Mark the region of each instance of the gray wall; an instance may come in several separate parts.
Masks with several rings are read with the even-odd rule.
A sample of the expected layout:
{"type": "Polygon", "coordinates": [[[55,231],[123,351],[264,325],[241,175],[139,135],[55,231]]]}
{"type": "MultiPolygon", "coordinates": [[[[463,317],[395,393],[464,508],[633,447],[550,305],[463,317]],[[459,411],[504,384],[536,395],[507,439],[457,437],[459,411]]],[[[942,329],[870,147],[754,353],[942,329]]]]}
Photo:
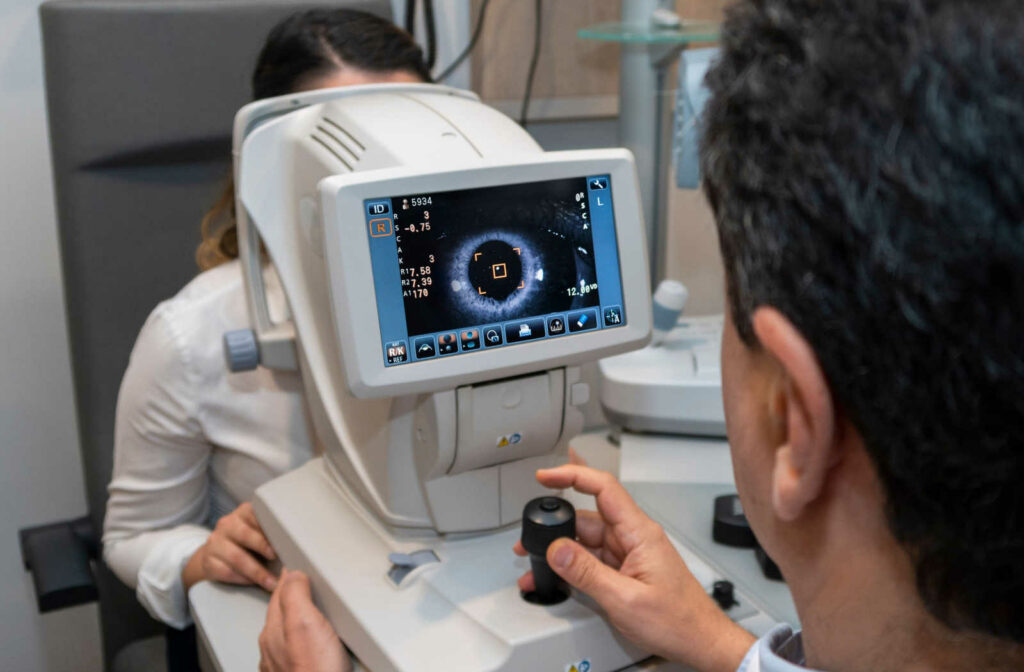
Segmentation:
{"type": "Polygon", "coordinates": [[[0,669],[25,672],[97,670],[101,668],[98,617],[94,604],[42,616],[37,613],[30,578],[21,565],[16,529],[85,513],[85,501],[74,414],[63,301],[59,269],[44,99],[37,9],[40,0],[4,0],[0,5],[0,208],[0,424],[0,669]]]}

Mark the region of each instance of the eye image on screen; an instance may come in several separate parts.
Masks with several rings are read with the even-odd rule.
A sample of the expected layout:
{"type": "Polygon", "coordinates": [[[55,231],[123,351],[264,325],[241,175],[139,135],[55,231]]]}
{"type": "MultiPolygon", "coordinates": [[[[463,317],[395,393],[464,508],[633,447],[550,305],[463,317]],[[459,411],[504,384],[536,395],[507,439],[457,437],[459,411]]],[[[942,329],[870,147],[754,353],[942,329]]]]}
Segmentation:
{"type": "Polygon", "coordinates": [[[396,240],[409,336],[469,326],[508,321],[546,313],[563,312],[600,305],[591,224],[588,211],[586,178],[569,179],[393,198],[396,240]]]}

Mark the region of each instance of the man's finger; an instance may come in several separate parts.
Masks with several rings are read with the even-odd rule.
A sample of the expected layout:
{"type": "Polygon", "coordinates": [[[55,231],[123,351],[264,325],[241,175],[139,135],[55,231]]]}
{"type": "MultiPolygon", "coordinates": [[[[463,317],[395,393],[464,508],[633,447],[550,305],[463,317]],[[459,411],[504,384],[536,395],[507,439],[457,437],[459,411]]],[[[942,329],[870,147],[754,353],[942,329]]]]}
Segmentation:
{"type": "Polygon", "coordinates": [[[315,608],[312,601],[311,589],[308,577],[300,571],[293,570],[288,572],[287,577],[282,580],[280,589],[281,597],[282,611],[286,619],[296,614],[302,615],[311,608],[315,608]]]}
{"type": "Polygon", "coordinates": [[[579,492],[595,496],[600,512],[608,524],[616,525],[647,517],[624,488],[611,474],[588,467],[576,465],[565,465],[555,468],[538,470],[536,477],[540,484],[553,489],[573,488],[579,492]]]}
{"type": "MultiPolygon", "coordinates": [[[[272,593],[268,607],[264,630],[264,634],[267,636],[268,644],[282,633],[283,615],[281,605],[281,592],[280,587],[272,593]]],[[[287,570],[282,570],[282,582],[287,574],[287,570]]]]}
{"type": "Polygon", "coordinates": [[[604,563],[576,542],[564,538],[557,540],[550,545],[547,552],[547,560],[552,569],[570,585],[589,595],[608,611],[612,611],[611,607],[622,603],[634,580],[624,576],[604,563]]]}
{"type": "MultiPolygon", "coordinates": [[[[259,643],[261,654],[260,672],[269,672],[283,669],[279,656],[285,649],[283,625],[283,617],[280,598],[280,590],[276,590],[272,593],[268,608],[264,627],[259,638],[259,643]]],[[[282,570],[282,577],[286,575],[286,570],[282,570]]]]}
{"type": "Polygon", "coordinates": [[[616,570],[617,570],[621,567],[622,563],[621,559],[613,552],[606,547],[603,547],[595,551],[595,554],[603,563],[616,570]]]}
{"type": "Polygon", "coordinates": [[[599,513],[594,511],[582,510],[577,510],[576,515],[576,531],[577,537],[583,545],[596,548],[603,545],[606,526],[604,520],[599,513]]]}
{"type": "MultiPolygon", "coordinates": [[[[606,564],[615,569],[619,568],[621,564],[617,557],[605,548],[584,546],[587,552],[596,557],[606,564]]],[[[527,572],[518,578],[517,583],[520,590],[524,592],[532,592],[536,588],[534,576],[532,570],[527,572]]]]}
{"type": "Polygon", "coordinates": [[[586,460],[578,454],[576,450],[571,446],[568,448],[569,464],[584,466],[588,466],[586,460]]]}
{"type": "Polygon", "coordinates": [[[522,544],[521,540],[517,540],[513,547],[513,553],[519,556],[524,556],[529,555],[525,549],[522,544]]]}
{"type": "Polygon", "coordinates": [[[287,580],[282,584],[281,593],[282,610],[284,615],[285,637],[312,644],[322,640],[325,635],[336,638],[333,629],[322,614],[313,603],[310,584],[307,576],[300,571],[290,571],[287,580]]]}

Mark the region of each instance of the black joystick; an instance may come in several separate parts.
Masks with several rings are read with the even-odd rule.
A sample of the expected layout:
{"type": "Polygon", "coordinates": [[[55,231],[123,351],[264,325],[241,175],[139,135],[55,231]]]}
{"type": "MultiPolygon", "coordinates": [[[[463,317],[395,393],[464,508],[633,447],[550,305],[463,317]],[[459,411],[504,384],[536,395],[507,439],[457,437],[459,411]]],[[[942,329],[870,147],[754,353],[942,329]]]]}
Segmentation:
{"type": "Polygon", "coordinates": [[[576,535],[575,516],[575,508],[567,501],[555,496],[547,496],[534,499],[527,503],[523,511],[522,545],[529,554],[535,583],[535,591],[523,594],[524,599],[534,604],[547,605],[558,604],[569,597],[569,591],[563,580],[551,569],[546,559],[546,553],[549,545],[557,539],[563,537],[574,539],[576,535]]]}

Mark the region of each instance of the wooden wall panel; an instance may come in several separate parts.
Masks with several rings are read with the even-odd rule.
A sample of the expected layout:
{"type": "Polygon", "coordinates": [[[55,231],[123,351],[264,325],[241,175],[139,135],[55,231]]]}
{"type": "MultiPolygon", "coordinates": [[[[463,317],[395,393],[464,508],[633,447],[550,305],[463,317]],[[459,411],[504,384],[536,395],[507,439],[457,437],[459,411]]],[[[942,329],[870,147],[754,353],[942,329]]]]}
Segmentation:
{"type": "MultiPolygon", "coordinates": [[[[612,116],[616,114],[619,76],[619,48],[618,44],[583,40],[576,36],[580,28],[598,23],[619,20],[621,0],[545,0],[543,4],[540,56],[532,94],[531,118],[567,118],[583,116],[612,116]]],[[[518,104],[524,93],[533,41],[535,3],[530,0],[491,0],[480,39],[472,57],[472,88],[486,101],[507,112],[518,114],[518,104]]],[[[685,19],[717,20],[728,0],[677,0],[677,8],[685,19]]],[[[474,24],[483,0],[471,0],[471,8],[474,24]]]]}

